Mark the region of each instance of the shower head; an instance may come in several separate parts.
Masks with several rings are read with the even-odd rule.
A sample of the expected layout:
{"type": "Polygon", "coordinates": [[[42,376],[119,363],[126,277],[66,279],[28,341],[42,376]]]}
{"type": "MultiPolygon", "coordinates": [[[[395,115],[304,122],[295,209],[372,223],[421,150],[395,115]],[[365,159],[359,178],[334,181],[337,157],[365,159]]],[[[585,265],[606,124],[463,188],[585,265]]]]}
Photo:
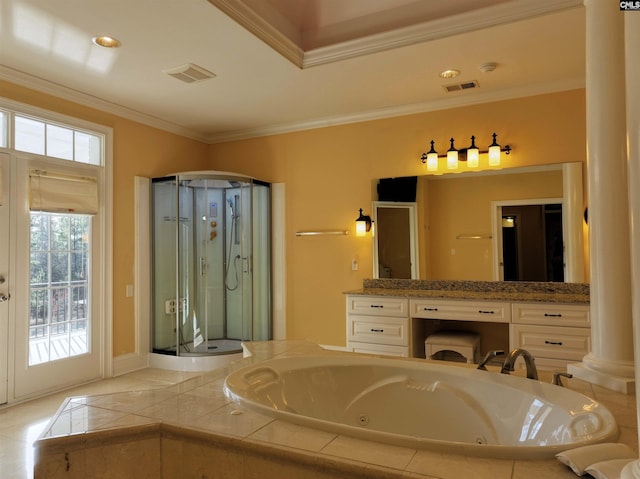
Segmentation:
{"type": "Polygon", "coordinates": [[[228,204],[231,212],[231,216],[232,218],[235,216],[234,211],[234,207],[233,200],[230,198],[228,198],[227,201],[228,204]]]}

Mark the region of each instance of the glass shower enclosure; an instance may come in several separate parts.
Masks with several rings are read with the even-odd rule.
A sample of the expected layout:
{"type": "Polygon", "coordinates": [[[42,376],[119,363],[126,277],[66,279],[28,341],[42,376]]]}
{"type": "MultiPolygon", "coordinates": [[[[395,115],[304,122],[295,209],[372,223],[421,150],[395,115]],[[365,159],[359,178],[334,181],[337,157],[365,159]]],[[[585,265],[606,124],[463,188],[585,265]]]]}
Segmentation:
{"type": "Polygon", "coordinates": [[[153,353],[181,356],[198,356],[237,353],[242,351],[241,341],[271,339],[270,188],[270,184],[240,175],[214,172],[190,172],[152,179],[152,315],[152,343],[153,353]]]}

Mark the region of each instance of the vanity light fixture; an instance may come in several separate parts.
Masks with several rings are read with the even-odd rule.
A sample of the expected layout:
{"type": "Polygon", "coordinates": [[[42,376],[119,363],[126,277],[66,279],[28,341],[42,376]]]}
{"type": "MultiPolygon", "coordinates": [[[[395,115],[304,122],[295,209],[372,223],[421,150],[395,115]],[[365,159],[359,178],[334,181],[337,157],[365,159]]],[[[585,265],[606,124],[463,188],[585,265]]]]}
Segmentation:
{"type": "Polygon", "coordinates": [[[498,166],[500,163],[501,150],[500,145],[496,143],[496,138],[497,134],[493,133],[493,141],[488,150],[489,156],[489,166],[498,166]]]}
{"type": "Polygon", "coordinates": [[[361,207],[359,210],[359,216],[356,220],[356,236],[361,237],[365,236],[371,229],[372,225],[372,221],[370,216],[364,215],[361,207]]]}
{"type": "Polygon", "coordinates": [[[432,140],[430,141],[431,147],[427,153],[423,153],[421,159],[423,163],[426,163],[427,167],[427,171],[437,171],[438,167],[438,154],[434,147],[434,141],[432,140]]]}
{"type": "Polygon", "coordinates": [[[471,136],[471,144],[469,148],[467,148],[467,166],[470,168],[477,168],[479,165],[479,150],[475,144],[475,136],[471,136]]]}
{"type": "Polygon", "coordinates": [[[447,168],[451,170],[452,169],[457,169],[458,167],[458,150],[455,149],[454,144],[454,138],[450,139],[451,144],[450,148],[447,152],[447,168]]]}
{"type": "Polygon", "coordinates": [[[480,154],[488,154],[488,166],[499,166],[501,162],[501,153],[504,152],[508,156],[511,152],[511,148],[509,144],[502,147],[497,143],[497,133],[492,133],[493,141],[489,146],[487,150],[479,150],[475,143],[476,136],[471,136],[471,145],[467,148],[456,150],[454,146],[454,138],[450,139],[451,144],[450,148],[445,155],[439,155],[435,149],[433,140],[430,141],[431,147],[429,151],[422,154],[421,159],[422,163],[427,165],[427,171],[434,172],[438,170],[438,158],[447,158],[447,169],[452,170],[458,168],[458,161],[467,161],[467,168],[477,168],[479,165],[479,160],[480,154]]]}

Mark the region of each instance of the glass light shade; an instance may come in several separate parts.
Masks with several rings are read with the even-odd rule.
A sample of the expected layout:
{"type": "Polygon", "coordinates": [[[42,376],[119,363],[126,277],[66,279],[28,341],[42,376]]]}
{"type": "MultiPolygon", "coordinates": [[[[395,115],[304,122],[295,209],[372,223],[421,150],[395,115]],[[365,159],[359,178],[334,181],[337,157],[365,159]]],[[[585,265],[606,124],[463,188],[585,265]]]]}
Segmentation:
{"type": "Polygon", "coordinates": [[[455,149],[454,144],[454,138],[450,138],[450,144],[451,142],[450,148],[447,152],[447,168],[450,169],[457,169],[458,167],[458,151],[455,149]]]}
{"type": "Polygon", "coordinates": [[[497,146],[490,146],[488,151],[489,159],[489,165],[492,166],[496,166],[500,165],[501,159],[501,154],[500,147],[499,145],[497,146]]]}
{"type": "Polygon", "coordinates": [[[451,150],[447,151],[447,168],[450,169],[457,169],[458,167],[458,151],[456,150],[451,150]]]}
{"type": "Polygon", "coordinates": [[[356,236],[361,237],[366,236],[367,232],[371,229],[372,222],[370,216],[363,215],[363,210],[359,208],[359,215],[356,221],[356,236]]]}
{"type": "Polygon", "coordinates": [[[438,154],[436,153],[428,153],[427,156],[426,165],[427,163],[427,171],[437,171],[438,169],[438,154]]]}
{"type": "Polygon", "coordinates": [[[490,144],[488,149],[489,163],[490,166],[496,166],[500,165],[501,148],[500,147],[496,140],[497,136],[496,133],[492,133],[493,141],[491,145],[490,144]]]}
{"type": "Polygon", "coordinates": [[[467,166],[470,168],[477,168],[479,165],[479,149],[477,148],[471,148],[467,149],[467,166]]]}

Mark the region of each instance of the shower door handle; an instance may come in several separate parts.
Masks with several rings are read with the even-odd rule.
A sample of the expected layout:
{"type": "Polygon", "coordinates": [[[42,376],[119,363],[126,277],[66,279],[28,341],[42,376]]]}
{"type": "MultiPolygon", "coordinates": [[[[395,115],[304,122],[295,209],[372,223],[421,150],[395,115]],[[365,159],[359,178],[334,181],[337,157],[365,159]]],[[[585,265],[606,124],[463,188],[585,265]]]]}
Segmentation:
{"type": "Polygon", "coordinates": [[[203,276],[206,274],[206,264],[205,259],[204,257],[200,257],[199,265],[200,271],[200,275],[203,276]]]}
{"type": "Polygon", "coordinates": [[[249,272],[249,258],[247,257],[243,257],[243,272],[244,274],[248,274],[249,272]]]}

